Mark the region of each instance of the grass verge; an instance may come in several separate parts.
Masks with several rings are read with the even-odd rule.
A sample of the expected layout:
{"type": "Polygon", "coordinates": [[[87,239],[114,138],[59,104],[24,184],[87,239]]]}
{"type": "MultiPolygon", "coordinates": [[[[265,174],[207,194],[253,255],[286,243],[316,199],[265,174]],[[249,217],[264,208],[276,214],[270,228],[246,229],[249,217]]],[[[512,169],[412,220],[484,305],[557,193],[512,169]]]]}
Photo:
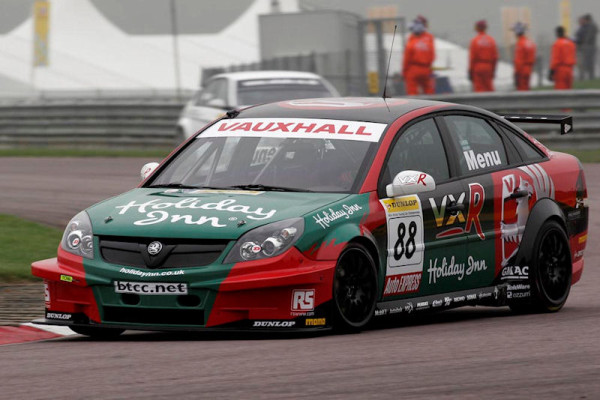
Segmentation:
{"type": "MultiPolygon", "coordinates": [[[[596,79],[592,80],[583,80],[581,81],[575,80],[573,84],[573,89],[600,89],[600,79],[596,79]]],[[[551,85],[548,85],[550,86],[534,87],[533,86],[533,90],[553,90],[555,86],[551,85]]]]}
{"type": "Polygon", "coordinates": [[[0,149],[0,157],[143,157],[161,159],[165,158],[172,150],[171,148],[142,150],[116,149],[73,149],[51,148],[17,148],[13,149],[0,149]]]}
{"type": "Polygon", "coordinates": [[[570,149],[552,148],[550,149],[559,152],[571,154],[575,156],[583,163],[600,163],[600,149],[570,149]]]}
{"type": "Polygon", "coordinates": [[[22,281],[36,279],[31,275],[30,268],[31,263],[38,260],[55,257],[58,246],[62,236],[62,231],[55,228],[49,227],[13,216],[0,214],[0,281],[4,282],[11,281],[22,281]]]}

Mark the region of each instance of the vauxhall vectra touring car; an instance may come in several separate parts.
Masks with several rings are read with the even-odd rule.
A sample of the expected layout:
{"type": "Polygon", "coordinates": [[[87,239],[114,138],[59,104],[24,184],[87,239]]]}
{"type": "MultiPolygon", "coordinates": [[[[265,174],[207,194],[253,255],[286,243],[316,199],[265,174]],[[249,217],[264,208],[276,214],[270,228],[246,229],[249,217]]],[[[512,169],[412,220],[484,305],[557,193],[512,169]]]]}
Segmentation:
{"type": "Polygon", "coordinates": [[[571,118],[559,116],[499,116],[475,107],[421,100],[358,98],[283,101],[229,113],[189,139],[160,164],[145,165],[140,187],[99,203],[76,215],[67,226],[56,258],[33,263],[33,275],[44,279],[46,316],[37,322],[68,326],[76,332],[93,336],[114,336],[127,329],[154,330],[320,330],[325,329],[360,330],[374,318],[390,314],[405,315],[464,306],[507,306],[519,312],[553,312],[563,308],[572,285],[582,277],[588,220],[587,192],[582,166],[574,156],[551,151],[509,121],[556,122],[564,132],[571,130],[571,118]]]}

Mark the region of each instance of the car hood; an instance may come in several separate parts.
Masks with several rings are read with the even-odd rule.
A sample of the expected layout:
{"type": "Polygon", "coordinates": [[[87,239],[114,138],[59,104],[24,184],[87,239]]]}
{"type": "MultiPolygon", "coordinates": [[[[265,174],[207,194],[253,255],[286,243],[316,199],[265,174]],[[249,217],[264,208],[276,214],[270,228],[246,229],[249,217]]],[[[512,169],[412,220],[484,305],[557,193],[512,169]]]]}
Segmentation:
{"type": "Polygon", "coordinates": [[[268,223],[300,216],[347,197],[347,194],[327,193],[243,191],[231,190],[206,190],[138,188],[95,205],[87,209],[95,235],[178,238],[199,238],[236,239],[249,230],[268,223]]]}

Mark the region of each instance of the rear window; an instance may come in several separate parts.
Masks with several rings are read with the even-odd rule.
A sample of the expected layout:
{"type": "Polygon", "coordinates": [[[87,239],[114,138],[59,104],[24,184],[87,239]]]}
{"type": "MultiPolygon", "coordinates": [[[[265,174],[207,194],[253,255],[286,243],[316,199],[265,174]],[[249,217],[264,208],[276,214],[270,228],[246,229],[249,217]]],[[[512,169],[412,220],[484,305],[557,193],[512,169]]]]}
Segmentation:
{"type": "Polygon", "coordinates": [[[259,79],[239,81],[237,87],[239,105],[251,105],[288,100],[306,98],[331,97],[333,95],[323,83],[318,79],[284,78],[276,79],[259,79]]]}
{"type": "Polygon", "coordinates": [[[518,149],[521,156],[525,162],[530,162],[542,160],[544,158],[533,146],[529,141],[523,138],[519,135],[509,130],[502,126],[500,127],[506,135],[510,137],[513,143],[518,149]]]}

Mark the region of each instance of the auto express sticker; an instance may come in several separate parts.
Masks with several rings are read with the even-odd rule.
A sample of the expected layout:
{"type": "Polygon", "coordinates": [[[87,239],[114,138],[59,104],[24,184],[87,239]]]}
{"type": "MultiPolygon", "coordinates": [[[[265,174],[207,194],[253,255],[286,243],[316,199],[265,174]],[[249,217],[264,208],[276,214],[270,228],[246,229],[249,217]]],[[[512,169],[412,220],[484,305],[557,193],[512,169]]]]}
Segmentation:
{"type": "MultiPolygon", "coordinates": [[[[235,214],[243,214],[245,218],[256,220],[263,220],[268,219],[274,216],[277,211],[273,209],[268,211],[260,207],[256,208],[252,208],[246,205],[240,204],[234,199],[227,199],[216,202],[206,202],[202,199],[193,197],[174,202],[167,202],[156,199],[142,203],[138,203],[134,200],[125,205],[115,207],[119,210],[119,215],[123,215],[130,211],[139,213],[144,217],[134,222],[134,225],[143,226],[157,224],[162,222],[179,223],[183,223],[189,225],[198,225],[209,224],[213,227],[223,227],[227,226],[221,218],[215,216],[211,217],[182,214],[186,209],[196,209],[216,211],[220,211],[226,214],[230,213],[235,214]],[[171,211],[177,211],[171,215],[171,211]]],[[[224,219],[229,218],[224,215],[224,219]]]]}
{"type": "Polygon", "coordinates": [[[384,291],[384,297],[417,292],[421,282],[424,247],[424,235],[422,209],[419,197],[414,195],[379,200],[386,211],[387,231],[388,229],[386,279],[384,291]]]}

